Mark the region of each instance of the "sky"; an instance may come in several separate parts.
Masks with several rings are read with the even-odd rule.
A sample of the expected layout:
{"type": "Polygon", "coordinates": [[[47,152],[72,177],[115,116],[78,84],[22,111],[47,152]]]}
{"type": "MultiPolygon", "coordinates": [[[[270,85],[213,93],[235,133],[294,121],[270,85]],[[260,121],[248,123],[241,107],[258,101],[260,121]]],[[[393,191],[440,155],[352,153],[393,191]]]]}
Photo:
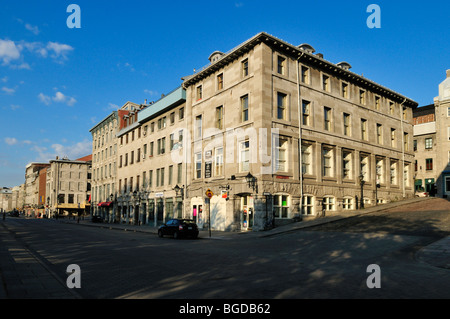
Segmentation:
{"type": "Polygon", "coordinates": [[[92,138],[89,130],[113,111],[129,101],[139,103],[154,101],[182,84],[181,78],[208,64],[208,56],[216,50],[226,52],[263,31],[294,45],[308,43],[327,60],[334,63],[345,61],[352,65],[352,71],[418,102],[420,106],[430,105],[438,94],[438,86],[445,78],[446,70],[450,68],[450,36],[448,21],[450,2],[446,0],[424,2],[396,0],[392,1],[365,0],[319,1],[275,1],[257,0],[214,1],[70,0],[0,0],[0,108],[2,115],[0,126],[0,187],[12,187],[25,183],[25,166],[32,162],[47,162],[57,156],[76,159],[92,153],[92,138]],[[378,4],[380,28],[369,28],[367,20],[372,21],[374,11],[367,9],[370,4],[378,4]],[[77,4],[80,10],[79,20],[72,20],[75,11],[67,10],[70,4],[77,4]],[[80,21],[80,28],[69,28],[68,17],[71,22],[80,21]]]}

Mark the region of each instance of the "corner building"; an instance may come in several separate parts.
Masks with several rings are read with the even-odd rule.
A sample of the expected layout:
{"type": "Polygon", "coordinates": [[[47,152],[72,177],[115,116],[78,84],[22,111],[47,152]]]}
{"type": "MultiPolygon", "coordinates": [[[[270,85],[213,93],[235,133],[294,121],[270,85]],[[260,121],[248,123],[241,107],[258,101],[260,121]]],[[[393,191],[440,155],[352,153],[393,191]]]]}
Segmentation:
{"type": "Polygon", "coordinates": [[[326,60],[308,44],[294,46],[266,33],[260,33],[226,53],[216,51],[209,57],[210,63],[192,75],[184,77],[182,86],[186,91],[186,126],[190,136],[186,144],[186,177],[184,205],[184,217],[195,219],[200,226],[210,223],[213,230],[261,230],[268,226],[289,222],[293,219],[314,216],[324,210],[330,213],[342,210],[353,210],[359,207],[384,203],[414,196],[413,169],[414,157],[412,145],[412,110],[417,107],[417,102],[350,71],[351,65],[345,62],[335,64],[326,60]],[[205,193],[209,189],[213,195],[208,202],[205,193]]]}

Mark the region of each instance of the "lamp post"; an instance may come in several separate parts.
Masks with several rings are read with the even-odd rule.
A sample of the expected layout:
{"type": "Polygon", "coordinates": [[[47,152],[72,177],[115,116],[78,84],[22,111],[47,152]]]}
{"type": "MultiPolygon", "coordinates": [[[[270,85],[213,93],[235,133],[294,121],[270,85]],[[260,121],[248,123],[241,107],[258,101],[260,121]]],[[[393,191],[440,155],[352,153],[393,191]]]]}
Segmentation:
{"type": "Polygon", "coordinates": [[[359,176],[361,190],[360,207],[362,209],[364,208],[364,204],[363,191],[363,187],[365,182],[364,180],[364,176],[362,172],[359,176]]]}
{"type": "Polygon", "coordinates": [[[184,185],[181,187],[177,184],[174,188],[175,191],[177,196],[181,197],[182,203],[182,218],[184,218],[185,217],[184,212],[184,185]]]}
{"type": "Polygon", "coordinates": [[[249,172],[246,176],[245,178],[247,183],[248,183],[248,186],[252,188],[254,190],[255,190],[256,180],[256,178],[249,172]]]}

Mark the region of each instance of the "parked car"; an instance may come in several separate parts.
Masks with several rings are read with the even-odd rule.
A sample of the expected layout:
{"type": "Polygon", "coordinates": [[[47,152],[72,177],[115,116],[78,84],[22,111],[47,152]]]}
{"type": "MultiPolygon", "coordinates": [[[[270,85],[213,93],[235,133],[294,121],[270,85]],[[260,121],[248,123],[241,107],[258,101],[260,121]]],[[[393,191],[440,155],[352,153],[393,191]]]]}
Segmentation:
{"type": "Polygon", "coordinates": [[[199,233],[198,227],[194,221],[190,219],[171,219],[165,224],[159,227],[158,232],[158,236],[161,237],[168,235],[172,236],[176,239],[182,237],[188,237],[197,238],[199,233]]]}
{"type": "Polygon", "coordinates": [[[422,188],[420,189],[415,191],[415,196],[418,197],[428,197],[429,195],[429,193],[428,192],[424,192],[426,191],[422,188]]]}
{"type": "Polygon", "coordinates": [[[92,218],[92,222],[95,223],[101,223],[103,222],[103,218],[99,216],[93,216],[92,218]]]}

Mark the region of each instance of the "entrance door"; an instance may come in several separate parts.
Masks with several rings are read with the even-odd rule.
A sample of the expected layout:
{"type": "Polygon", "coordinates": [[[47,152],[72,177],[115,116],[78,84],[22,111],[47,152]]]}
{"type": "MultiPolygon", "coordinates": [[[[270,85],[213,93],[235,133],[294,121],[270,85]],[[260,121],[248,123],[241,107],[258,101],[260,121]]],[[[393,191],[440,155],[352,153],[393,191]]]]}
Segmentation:
{"type": "Polygon", "coordinates": [[[157,200],[157,208],[156,206],[157,214],[157,224],[163,224],[164,212],[164,206],[163,199],[161,198],[157,200]]]}
{"type": "Polygon", "coordinates": [[[250,195],[243,195],[241,198],[241,228],[244,230],[251,230],[253,226],[254,220],[254,210],[253,197],[250,195]]]}

